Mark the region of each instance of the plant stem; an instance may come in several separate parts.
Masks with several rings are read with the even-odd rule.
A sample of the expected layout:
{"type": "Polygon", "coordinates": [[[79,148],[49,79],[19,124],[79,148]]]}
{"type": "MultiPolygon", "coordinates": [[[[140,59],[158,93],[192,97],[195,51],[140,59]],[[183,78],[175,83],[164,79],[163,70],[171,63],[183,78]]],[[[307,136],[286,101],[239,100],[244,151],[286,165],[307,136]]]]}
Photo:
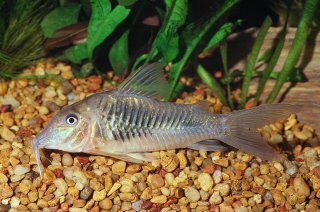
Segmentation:
{"type": "Polygon", "coordinates": [[[293,69],[298,60],[307,39],[309,32],[310,26],[311,24],[316,11],[317,11],[319,4],[320,0],[306,0],[304,7],[303,13],[301,18],[296,32],[295,37],[291,46],[292,46],[289,52],[281,71],[278,79],[270,94],[267,99],[267,103],[272,103],[275,99],[280,91],[282,86],[285,82],[290,73],[293,69]]]}
{"type": "Polygon", "coordinates": [[[272,24],[272,21],[270,17],[266,17],[256,38],[252,49],[252,52],[248,60],[247,65],[245,69],[243,74],[244,74],[242,89],[241,94],[241,99],[240,108],[244,108],[245,105],[247,100],[247,94],[249,89],[250,83],[254,70],[258,55],[264,40],[269,28],[272,24]]]}
{"type": "Polygon", "coordinates": [[[227,102],[223,93],[223,91],[221,87],[217,81],[217,80],[212,77],[211,76],[204,68],[204,67],[199,64],[197,68],[197,72],[201,79],[207,84],[209,88],[213,90],[213,91],[219,99],[223,105],[227,105],[227,102]]]}
{"type": "Polygon", "coordinates": [[[227,95],[228,103],[231,109],[234,109],[234,106],[231,93],[231,86],[230,75],[228,71],[227,48],[228,47],[227,44],[226,39],[224,38],[221,43],[220,46],[220,52],[223,65],[224,71],[224,75],[227,80],[226,82],[227,86],[227,95]]]}

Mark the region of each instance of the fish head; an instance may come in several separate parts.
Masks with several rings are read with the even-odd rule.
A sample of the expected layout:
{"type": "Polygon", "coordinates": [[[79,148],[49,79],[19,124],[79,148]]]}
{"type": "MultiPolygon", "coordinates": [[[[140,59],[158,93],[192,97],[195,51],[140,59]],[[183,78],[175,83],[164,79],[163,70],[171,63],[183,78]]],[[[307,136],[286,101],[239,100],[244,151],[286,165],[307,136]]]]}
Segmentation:
{"type": "Polygon", "coordinates": [[[34,144],[39,148],[52,149],[56,149],[65,151],[70,152],[81,152],[83,146],[92,139],[97,131],[96,127],[95,110],[86,104],[79,102],[80,103],[65,107],[59,112],[55,115],[45,128],[38,134],[34,140],[34,144]]]}

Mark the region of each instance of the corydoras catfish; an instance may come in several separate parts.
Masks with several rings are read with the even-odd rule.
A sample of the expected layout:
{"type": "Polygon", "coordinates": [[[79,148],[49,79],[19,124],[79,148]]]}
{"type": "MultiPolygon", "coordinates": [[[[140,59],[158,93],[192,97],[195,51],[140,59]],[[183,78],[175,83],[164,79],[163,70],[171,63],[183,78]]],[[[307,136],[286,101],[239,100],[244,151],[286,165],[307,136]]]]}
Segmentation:
{"type": "Polygon", "coordinates": [[[122,83],[117,90],[100,92],[74,104],[65,107],[53,117],[45,129],[40,132],[33,141],[33,149],[40,173],[42,174],[39,148],[56,149],[71,152],[78,152],[109,156],[128,161],[138,163],[154,159],[149,152],[181,148],[189,148],[197,150],[216,151],[222,151],[226,149],[220,142],[224,143],[267,160],[275,159],[279,156],[272,147],[262,140],[257,128],[273,122],[278,119],[285,119],[296,110],[294,106],[280,104],[264,105],[251,109],[243,110],[226,114],[212,114],[208,112],[209,104],[204,101],[197,104],[189,105],[177,104],[156,100],[167,95],[168,85],[164,77],[162,64],[154,63],[154,64],[142,66],[122,83]]]}

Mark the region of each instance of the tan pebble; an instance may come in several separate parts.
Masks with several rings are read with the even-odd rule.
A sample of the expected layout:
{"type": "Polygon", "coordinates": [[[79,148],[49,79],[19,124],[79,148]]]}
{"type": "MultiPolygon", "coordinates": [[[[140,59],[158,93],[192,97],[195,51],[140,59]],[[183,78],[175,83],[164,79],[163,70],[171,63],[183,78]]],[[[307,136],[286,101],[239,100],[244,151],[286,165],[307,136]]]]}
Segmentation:
{"type": "Polygon", "coordinates": [[[270,144],[275,145],[276,145],[283,142],[283,138],[282,135],[278,134],[279,133],[276,133],[272,134],[270,139],[269,142],[270,144]]]}
{"type": "Polygon", "coordinates": [[[277,162],[276,163],[275,161],[274,166],[279,172],[283,172],[284,168],[281,163],[277,162]]]}
{"type": "Polygon", "coordinates": [[[79,198],[79,194],[80,192],[77,188],[73,187],[69,187],[67,193],[75,200],[79,198]]]}
{"type": "Polygon", "coordinates": [[[69,212],[87,212],[88,210],[83,208],[71,207],[69,208],[69,212]]]}
{"type": "Polygon", "coordinates": [[[260,173],[263,174],[268,174],[269,172],[269,165],[267,164],[261,164],[260,167],[260,173]]]}
{"type": "Polygon", "coordinates": [[[112,180],[111,176],[107,175],[105,177],[105,189],[108,194],[109,197],[109,191],[111,190],[112,186],[112,180]]]}
{"type": "Polygon", "coordinates": [[[294,188],[298,195],[304,196],[307,197],[310,195],[310,189],[306,182],[305,182],[303,178],[299,176],[294,179],[293,184],[294,188]]]}
{"type": "Polygon", "coordinates": [[[210,204],[218,205],[219,204],[222,202],[222,198],[217,190],[216,192],[212,192],[214,193],[212,194],[209,200],[210,204]]]}
{"type": "Polygon", "coordinates": [[[248,166],[247,163],[246,163],[242,161],[236,161],[238,162],[234,162],[233,165],[235,169],[238,169],[244,171],[247,167],[248,166]]]}
{"type": "Polygon", "coordinates": [[[151,178],[151,184],[156,187],[158,188],[162,188],[160,187],[164,186],[164,181],[162,177],[163,176],[161,176],[158,174],[154,174],[151,178]]]}
{"type": "Polygon", "coordinates": [[[163,167],[167,172],[171,172],[175,170],[178,166],[179,164],[179,160],[176,154],[162,151],[160,153],[160,162],[163,167]]]}
{"type": "Polygon", "coordinates": [[[264,182],[265,181],[261,178],[256,176],[254,176],[254,180],[258,186],[262,186],[264,182]]]}
{"type": "Polygon", "coordinates": [[[106,196],[107,195],[106,190],[102,189],[104,190],[98,191],[94,191],[93,196],[93,200],[95,201],[99,201],[103,200],[106,196]]]}
{"type": "Polygon", "coordinates": [[[190,202],[197,202],[200,198],[200,194],[197,189],[196,189],[193,187],[189,187],[184,190],[185,194],[185,195],[190,202]]]}
{"type": "Polygon", "coordinates": [[[76,208],[83,208],[86,204],[86,200],[80,199],[76,199],[78,200],[74,200],[73,203],[73,207],[76,208]]]}
{"type": "Polygon", "coordinates": [[[41,208],[47,208],[48,206],[48,202],[47,201],[43,199],[39,199],[37,202],[37,206],[41,208]]]}
{"type": "Polygon", "coordinates": [[[141,199],[146,200],[153,198],[152,197],[152,189],[150,187],[146,187],[148,188],[144,189],[140,197],[141,199]]]}
{"type": "Polygon", "coordinates": [[[168,184],[168,185],[172,185],[175,177],[174,176],[172,173],[166,173],[165,175],[165,179],[168,184]]]}
{"type": "Polygon", "coordinates": [[[207,173],[202,173],[198,176],[198,180],[200,184],[200,186],[204,191],[208,191],[212,188],[213,184],[213,180],[211,176],[207,173]]]}
{"type": "Polygon", "coordinates": [[[54,184],[57,188],[54,193],[55,196],[58,197],[62,196],[66,194],[67,194],[68,187],[67,184],[64,179],[60,178],[58,178],[53,181],[54,184]]]}
{"type": "Polygon", "coordinates": [[[306,134],[302,131],[293,131],[294,136],[301,140],[307,140],[308,138],[306,134]]]}
{"type": "Polygon", "coordinates": [[[225,167],[225,168],[229,166],[229,162],[228,159],[224,158],[221,159],[213,160],[213,163],[220,166],[225,167]]]}
{"type": "Polygon", "coordinates": [[[7,183],[8,181],[8,177],[2,173],[0,173],[0,183],[2,184],[3,183],[7,183]]]}
{"type": "Polygon", "coordinates": [[[112,201],[108,198],[105,198],[105,199],[99,202],[99,205],[102,209],[107,210],[111,209],[113,205],[112,201]]]}
{"type": "Polygon", "coordinates": [[[118,161],[112,165],[112,172],[116,174],[120,175],[124,173],[125,173],[126,167],[126,162],[122,161],[118,161]]]}
{"type": "Polygon", "coordinates": [[[66,202],[65,202],[61,204],[61,207],[62,211],[68,211],[69,207],[68,203],[66,202]]]}
{"type": "Polygon", "coordinates": [[[297,123],[296,116],[295,115],[291,115],[288,119],[288,120],[285,124],[285,130],[289,130],[290,129],[297,123]]]}
{"type": "Polygon", "coordinates": [[[102,184],[102,182],[101,184],[97,178],[94,178],[90,180],[90,186],[93,190],[98,191],[102,190],[104,187],[102,184]]]}
{"type": "Polygon", "coordinates": [[[3,96],[7,93],[8,87],[8,83],[6,81],[2,80],[0,80],[0,95],[3,96]]]}
{"type": "Polygon", "coordinates": [[[230,192],[230,185],[226,183],[221,183],[216,185],[215,185],[214,189],[215,191],[219,191],[220,195],[223,196],[227,196],[230,192]]]}
{"type": "Polygon", "coordinates": [[[153,197],[150,201],[153,203],[159,204],[163,204],[167,202],[167,197],[165,195],[161,195],[159,196],[153,197]]]}
{"type": "Polygon", "coordinates": [[[12,196],[13,195],[13,191],[11,187],[6,183],[1,183],[0,186],[0,197],[1,201],[3,199],[5,199],[12,196]]]}
{"type": "Polygon", "coordinates": [[[0,127],[0,134],[3,139],[7,141],[13,142],[15,138],[15,134],[5,126],[1,126],[3,127],[0,127]]]}
{"type": "Polygon", "coordinates": [[[137,164],[131,164],[133,165],[129,165],[126,170],[127,173],[132,174],[139,172],[141,169],[141,165],[137,164]]]}
{"type": "Polygon", "coordinates": [[[121,186],[121,184],[117,182],[111,187],[111,188],[108,192],[107,196],[108,195],[109,196],[119,189],[121,186]]]}
{"type": "Polygon", "coordinates": [[[49,111],[47,107],[43,106],[42,105],[39,109],[39,114],[41,115],[45,115],[49,114],[49,111]]]}
{"type": "Polygon", "coordinates": [[[195,157],[194,163],[198,166],[201,166],[205,158],[201,157],[195,157]]]}
{"type": "Polygon", "coordinates": [[[160,190],[163,195],[168,196],[170,195],[170,190],[169,189],[165,187],[161,187],[160,190]]]}
{"type": "Polygon", "coordinates": [[[48,201],[48,206],[54,206],[58,205],[59,201],[59,198],[54,198],[48,201]]]}
{"type": "Polygon", "coordinates": [[[28,197],[30,202],[36,202],[38,198],[38,192],[36,191],[32,191],[28,193],[28,197]]]}
{"type": "Polygon", "coordinates": [[[8,127],[12,127],[14,123],[14,118],[13,120],[14,114],[11,112],[4,112],[6,113],[1,113],[0,117],[3,122],[4,125],[8,127]]]}
{"type": "Polygon", "coordinates": [[[182,186],[188,184],[188,177],[183,170],[182,172],[180,172],[179,176],[177,176],[174,180],[172,184],[173,184],[173,186],[177,187],[182,186]]]}
{"type": "Polygon", "coordinates": [[[180,169],[184,169],[187,165],[188,162],[186,157],[184,153],[183,152],[179,152],[178,151],[177,156],[179,160],[180,165],[180,169]]]}
{"type": "Polygon", "coordinates": [[[119,193],[119,196],[122,201],[127,201],[131,202],[136,200],[137,199],[135,195],[131,193],[119,193]]]}
{"type": "Polygon", "coordinates": [[[134,182],[130,179],[124,179],[120,181],[121,185],[122,185],[120,189],[121,192],[124,193],[132,193],[134,190],[134,182]]]}

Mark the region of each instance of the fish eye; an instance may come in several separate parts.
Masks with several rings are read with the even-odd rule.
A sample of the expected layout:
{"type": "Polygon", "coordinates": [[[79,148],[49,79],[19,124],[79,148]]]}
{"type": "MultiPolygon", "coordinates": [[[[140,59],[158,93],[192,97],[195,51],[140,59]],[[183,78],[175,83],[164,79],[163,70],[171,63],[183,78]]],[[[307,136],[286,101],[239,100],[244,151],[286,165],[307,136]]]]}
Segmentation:
{"type": "Polygon", "coordinates": [[[73,125],[77,124],[78,120],[78,117],[74,114],[68,114],[65,119],[65,122],[69,125],[73,125]]]}

